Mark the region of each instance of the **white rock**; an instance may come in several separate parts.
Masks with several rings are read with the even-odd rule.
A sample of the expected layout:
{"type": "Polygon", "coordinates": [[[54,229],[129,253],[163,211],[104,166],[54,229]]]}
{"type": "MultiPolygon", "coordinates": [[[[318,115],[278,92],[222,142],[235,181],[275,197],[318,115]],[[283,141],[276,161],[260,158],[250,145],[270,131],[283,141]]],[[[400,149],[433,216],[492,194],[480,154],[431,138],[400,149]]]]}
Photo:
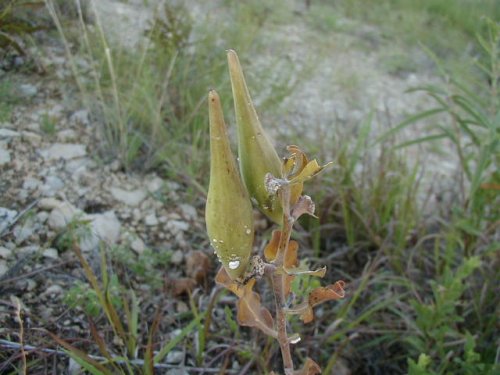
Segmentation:
{"type": "Polygon", "coordinates": [[[55,284],[50,286],[44,291],[43,295],[62,295],[64,291],[62,287],[59,285],[55,284]]]}
{"type": "Polygon", "coordinates": [[[19,94],[25,97],[31,97],[35,96],[38,92],[38,91],[37,87],[31,84],[21,84],[20,86],[19,84],[18,90],[19,94]]]}
{"type": "Polygon", "coordinates": [[[59,177],[55,176],[47,176],[45,179],[45,183],[41,188],[41,194],[48,197],[53,196],[66,185],[64,183],[59,177]]]}
{"type": "Polygon", "coordinates": [[[83,214],[83,212],[72,205],[68,202],[60,202],[60,204],[52,210],[49,216],[48,221],[49,227],[53,229],[62,229],[66,227],[75,217],[83,214]]]}
{"type": "Polygon", "coordinates": [[[190,220],[196,220],[198,215],[196,209],[192,205],[186,204],[180,204],[180,206],[179,206],[185,219],[190,220]]]}
{"type": "Polygon", "coordinates": [[[143,240],[139,237],[135,237],[130,243],[130,247],[139,255],[143,253],[146,248],[146,247],[143,240]]]}
{"type": "Polygon", "coordinates": [[[6,259],[10,257],[12,253],[12,250],[2,246],[0,246],[0,258],[2,258],[6,259]]]}
{"type": "Polygon", "coordinates": [[[39,245],[27,245],[29,246],[20,247],[16,249],[16,253],[23,255],[30,255],[35,253],[39,251],[40,247],[39,245]]]}
{"type": "Polygon", "coordinates": [[[20,135],[20,133],[6,128],[0,128],[0,139],[6,139],[10,138],[19,137],[20,135]]]}
{"type": "Polygon", "coordinates": [[[153,212],[152,212],[145,217],[144,221],[145,225],[150,226],[154,226],[158,225],[159,222],[157,218],[155,213],[153,212]]]}
{"type": "Polygon", "coordinates": [[[36,214],[37,221],[42,224],[46,222],[49,216],[49,214],[48,213],[44,211],[41,211],[36,214]]]}
{"type": "Polygon", "coordinates": [[[0,260],[0,277],[4,275],[8,270],[8,268],[6,262],[4,260],[0,260]]]}
{"type": "Polygon", "coordinates": [[[56,143],[48,148],[40,151],[40,153],[45,160],[49,160],[62,159],[68,160],[76,158],[86,156],[86,149],[85,145],[79,144],[56,143]]]}
{"type": "Polygon", "coordinates": [[[38,207],[45,210],[51,210],[55,208],[60,206],[63,202],[54,198],[41,198],[38,203],[38,207]]]}
{"type": "Polygon", "coordinates": [[[87,110],[83,109],[77,111],[72,114],[70,118],[70,122],[71,124],[88,126],[89,124],[89,114],[87,110]]]}
{"type": "Polygon", "coordinates": [[[80,244],[82,251],[91,251],[97,248],[101,240],[108,245],[112,245],[116,243],[120,236],[121,224],[113,211],[108,211],[101,214],[86,215],[86,219],[91,220],[90,227],[90,233],[80,241],[80,244]]]}
{"type": "Polygon", "coordinates": [[[57,133],[57,137],[58,141],[63,142],[73,141],[79,138],[76,132],[72,129],[65,129],[63,130],[62,130],[57,133]]]}
{"type": "Polygon", "coordinates": [[[35,232],[36,228],[34,224],[34,220],[30,219],[32,220],[27,220],[23,223],[16,225],[12,231],[17,243],[19,244],[23,242],[27,239],[35,232]]]}
{"type": "Polygon", "coordinates": [[[9,152],[5,149],[0,146],[0,166],[8,163],[11,161],[11,157],[9,152]]]}
{"type": "Polygon", "coordinates": [[[110,187],[110,191],[113,197],[117,200],[129,206],[137,206],[146,198],[147,194],[144,190],[140,189],[129,191],[116,187],[110,187]]]}
{"type": "Polygon", "coordinates": [[[160,178],[156,176],[146,183],[147,190],[152,193],[153,193],[159,190],[163,185],[163,180],[160,178]]]}
{"type": "Polygon", "coordinates": [[[23,182],[22,188],[28,190],[36,190],[42,183],[40,180],[33,177],[27,177],[23,182]]]}
{"type": "Polygon", "coordinates": [[[10,210],[6,208],[0,207],[0,233],[2,233],[6,228],[10,226],[10,225],[14,220],[17,215],[17,211],[13,210],[10,210]]]}
{"type": "Polygon", "coordinates": [[[52,248],[48,248],[44,250],[43,253],[42,253],[45,258],[54,259],[58,259],[59,257],[58,252],[56,249],[52,248]]]}
{"type": "Polygon", "coordinates": [[[171,263],[175,265],[179,265],[183,262],[184,256],[184,252],[180,250],[176,250],[172,255],[170,261],[171,263]]]}
{"type": "Polygon", "coordinates": [[[178,364],[182,362],[183,361],[185,356],[183,351],[173,350],[169,352],[166,357],[166,363],[174,364],[178,364]]]}
{"type": "Polygon", "coordinates": [[[33,144],[38,144],[42,141],[42,137],[40,135],[33,132],[25,131],[23,131],[22,134],[22,139],[29,142],[33,144]]]}
{"type": "Polygon", "coordinates": [[[183,231],[187,231],[189,229],[189,225],[187,222],[176,220],[170,220],[166,225],[167,229],[174,235],[183,231]]]}

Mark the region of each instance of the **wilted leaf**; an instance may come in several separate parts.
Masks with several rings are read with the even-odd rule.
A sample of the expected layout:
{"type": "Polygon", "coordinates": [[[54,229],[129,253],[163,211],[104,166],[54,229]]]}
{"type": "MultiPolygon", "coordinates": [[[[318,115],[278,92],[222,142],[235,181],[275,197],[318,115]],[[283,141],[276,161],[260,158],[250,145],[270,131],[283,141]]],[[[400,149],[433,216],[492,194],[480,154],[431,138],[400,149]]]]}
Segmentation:
{"type": "MultiPolygon", "coordinates": [[[[298,242],[292,240],[289,242],[287,254],[284,260],[284,264],[285,270],[289,269],[293,269],[297,267],[298,263],[298,250],[299,246],[298,242]]],[[[289,295],[291,291],[291,285],[295,277],[296,276],[288,274],[283,275],[283,282],[284,286],[283,289],[285,297],[289,295]]]]}
{"type": "Polygon", "coordinates": [[[302,214],[307,214],[317,218],[314,214],[315,209],[315,205],[311,198],[306,195],[302,195],[304,196],[300,196],[296,204],[292,207],[291,211],[291,215],[296,221],[302,214]]]}
{"type": "Polygon", "coordinates": [[[278,333],[274,328],[274,322],[270,312],[266,308],[261,305],[260,296],[255,292],[252,289],[255,283],[255,279],[251,279],[243,288],[243,293],[238,302],[238,307],[237,320],[240,325],[258,328],[268,335],[277,338],[278,333]]]}
{"type": "Polygon", "coordinates": [[[187,276],[195,280],[199,285],[205,280],[210,269],[210,261],[207,255],[201,251],[192,251],[187,255],[186,262],[186,272],[187,276]]]}
{"type": "Polygon", "coordinates": [[[222,286],[229,290],[235,294],[240,298],[243,294],[243,289],[239,283],[231,279],[227,273],[224,267],[221,267],[218,272],[215,278],[215,281],[217,284],[222,286]]]}
{"type": "Polygon", "coordinates": [[[196,285],[196,281],[194,279],[190,278],[179,278],[177,279],[173,279],[169,280],[170,282],[172,293],[174,296],[178,296],[184,294],[189,294],[193,290],[196,285]]]}
{"type": "Polygon", "coordinates": [[[307,358],[302,369],[295,371],[294,370],[294,375],[314,375],[321,374],[321,369],[318,364],[311,359],[312,358],[307,358]]]}
{"type": "Polygon", "coordinates": [[[314,289],[309,295],[308,302],[308,306],[301,315],[301,319],[306,323],[310,322],[314,319],[314,315],[313,308],[318,305],[324,302],[331,300],[337,300],[345,297],[345,293],[344,289],[345,285],[345,281],[337,281],[335,284],[324,287],[319,287],[314,289]]]}
{"type": "Polygon", "coordinates": [[[289,181],[292,183],[302,183],[307,180],[313,177],[322,171],[323,169],[332,164],[332,162],[330,162],[322,166],[320,166],[316,160],[311,160],[305,167],[294,177],[289,181]]]}
{"type": "Polygon", "coordinates": [[[279,244],[281,237],[281,231],[279,230],[273,230],[271,239],[264,249],[264,253],[265,259],[269,262],[271,262],[275,260],[277,255],[279,244]]]}

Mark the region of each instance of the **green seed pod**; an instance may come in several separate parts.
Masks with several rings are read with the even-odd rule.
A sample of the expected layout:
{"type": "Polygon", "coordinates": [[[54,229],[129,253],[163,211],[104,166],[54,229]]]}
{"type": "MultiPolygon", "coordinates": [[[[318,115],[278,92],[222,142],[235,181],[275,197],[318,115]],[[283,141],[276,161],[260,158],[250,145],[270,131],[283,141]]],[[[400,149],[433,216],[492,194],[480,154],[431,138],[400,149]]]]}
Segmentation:
{"type": "Polygon", "coordinates": [[[282,221],[282,210],[281,205],[276,196],[271,196],[264,185],[266,173],[271,173],[274,177],[281,178],[281,161],[275,149],[263,129],[252,102],[236,52],[229,49],[228,54],[228,61],[232,87],[238,133],[238,149],[240,168],[243,179],[251,198],[256,201],[260,210],[273,221],[280,225],[282,221]]]}
{"type": "Polygon", "coordinates": [[[254,239],[253,218],[253,210],[249,196],[240,178],[235,160],[231,151],[219,97],[215,91],[211,90],[208,97],[209,103],[210,137],[210,154],[211,158],[210,175],[210,180],[205,213],[207,232],[215,252],[229,276],[233,279],[239,278],[246,270],[251,253],[254,239]]]}

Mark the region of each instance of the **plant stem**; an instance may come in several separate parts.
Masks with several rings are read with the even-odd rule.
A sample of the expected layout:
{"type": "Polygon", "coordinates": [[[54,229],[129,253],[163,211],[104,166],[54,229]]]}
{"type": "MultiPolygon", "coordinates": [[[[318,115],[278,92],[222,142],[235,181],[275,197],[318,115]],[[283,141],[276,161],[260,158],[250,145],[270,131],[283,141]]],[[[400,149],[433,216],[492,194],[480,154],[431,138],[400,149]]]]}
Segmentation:
{"type": "Polygon", "coordinates": [[[289,185],[283,185],[280,191],[283,210],[283,220],[281,237],[275,262],[277,270],[272,277],[272,283],[275,300],[276,310],[276,317],[278,336],[278,340],[282,354],[284,369],[286,375],[293,374],[294,368],[290,348],[290,344],[287,332],[287,327],[286,314],[284,309],[286,302],[286,298],[284,290],[285,280],[286,274],[284,270],[284,263],[292,230],[293,220],[290,214],[289,200],[290,194],[290,189],[289,185]]]}

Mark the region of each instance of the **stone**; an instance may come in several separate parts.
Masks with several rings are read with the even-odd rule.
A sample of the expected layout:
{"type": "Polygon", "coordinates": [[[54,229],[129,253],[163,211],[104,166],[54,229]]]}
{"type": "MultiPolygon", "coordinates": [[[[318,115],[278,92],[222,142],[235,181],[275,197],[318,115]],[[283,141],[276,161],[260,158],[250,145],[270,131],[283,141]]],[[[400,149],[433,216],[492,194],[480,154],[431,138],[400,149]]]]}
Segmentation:
{"type": "Polygon", "coordinates": [[[62,295],[64,292],[63,288],[59,285],[55,284],[50,286],[42,293],[45,295],[51,295],[53,296],[58,295],[62,295]]]}
{"type": "Polygon", "coordinates": [[[0,146],[0,166],[11,162],[11,156],[9,152],[9,151],[0,146]]]}
{"type": "Polygon", "coordinates": [[[66,142],[73,141],[78,139],[78,134],[72,129],[66,129],[59,131],[57,134],[57,140],[61,142],[66,142]]]}
{"type": "Polygon", "coordinates": [[[159,222],[157,218],[155,213],[153,212],[152,212],[145,217],[144,221],[145,225],[150,226],[154,226],[158,225],[159,222]]]}
{"type": "Polygon", "coordinates": [[[20,247],[16,249],[16,253],[22,256],[25,256],[33,254],[39,251],[40,250],[40,246],[35,244],[36,245],[30,245],[22,247],[20,247]]]}
{"type": "Polygon", "coordinates": [[[0,207],[0,233],[1,233],[11,225],[14,221],[17,215],[17,211],[13,210],[10,210],[6,208],[0,207]]]}
{"type": "Polygon", "coordinates": [[[144,190],[138,189],[130,191],[126,190],[116,187],[110,187],[110,192],[115,199],[129,206],[133,207],[137,206],[146,198],[147,194],[144,190]]]}
{"type": "Polygon", "coordinates": [[[42,183],[39,179],[32,177],[27,177],[23,182],[22,188],[26,190],[36,190],[42,183]]]}
{"type": "Polygon", "coordinates": [[[71,221],[75,219],[76,216],[80,216],[84,213],[82,211],[76,208],[68,202],[60,202],[60,204],[52,210],[49,216],[48,221],[49,227],[52,229],[62,229],[66,227],[71,221]]]}
{"type": "Polygon", "coordinates": [[[171,263],[175,265],[179,265],[183,262],[184,256],[184,252],[180,250],[176,250],[172,255],[170,261],[171,263]]]}
{"type": "Polygon", "coordinates": [[[20,133],[6,128],[0,128],[0,139],[7,139],[17,137],[21,136],[20,135],[20,133]]]}
{"type": "Polygon", "coordinates": [[[179,206],[182,212],[183,217],[187,220],[195,221],[197,218],[198,217],[196,209],[192,205],[186,204],[180,204],[180,206],[179,206]]]}
{"type": "Polygon", "coordinates": [[[186,231],[189,229],[189,223],[183,221],[175,220],[171,220],[166,223],[166,227],[171,233],[175,235],[181,232],[186,231]]]}
{"type": "Polygon", "coordinates": [[[8,269],[6,262],[4,260],[0,260],[0,277],[7,273],[8,269]]]}
{"type": "Polygon", "coordinates": [[[43,210],[51,210],[55,208],[60,206],[63,202],[54,198],[41,198],[38,203],[38,207],[43,210]]]}
{"type": "Polygon", "coordinates": [[[157,191],[162,188],[163,184],[163,180],[160,178],[156,176],[151,179],[152,180],[147,181],[146,185],[147,189],[150,193],[153,193],[157,191]]]}
{"type": "Polygon", "coordinates": [[[130,246],[133,251],[140,255],[141,254],[145,251],[146,247],[144,242],[140,237],[136,237],[130,242],[130,246]]]}
{"type": "Polygon", "coordinates": [[[33,132],[27,131],[23,131],[22,134],[22,139],[26,141],[36,145],[42,142],[42,138],[40,135],[33,132]]]}
{"type": "Polygon", "coordinates": [[[59,177],[55,176],[47,176],[45,179],[45,183],[41,188],[41,194],[48,197],[53,196],[66,185],[64,183],[59,177]]]}
{"type": "Polygon", "coordinates": [[[178,364],[185,360],[184,359],[185,355],[183,351],[173,350],[172,350],[167,354],[166,359],[166,363],[174,364],[178,364]]]}
{"type": "Polygon", "coordinates": [[[12,250],[2,246],[0,246],[0,258],[4,258],[5,259],[9,258],[12,254],[12,250]]]}
{"type": "Polygon", "coordinates": [[[16,243],[20,244],[32,236],[36,229],[36,227],[34,224],[34,220],[30,219],[28,219],[22,223],[15,226],[13,230],[13,234],[16,239],[16,243]]]}
{"type": "Polygon", "coordinates": [[[38,92],[38,91],[37,87],[31,84],[21,84],[20,86],[19,84],[18,91],[19,95],[20,95],[27,98],[30,97],[35,97],[38,92]]]}
{"type": "Polygon", "coordinates": [[[54,160],[61,159],[68,160],[80,157],[84,157],[86,154],[86,146],[81,144],[56,143],[49,147],[39,152],[45,160],[54,160]]]}
{"type": "Polygon", "coordinates": [[[58,259],[59,257],[59,255],[57,249],[53,248],[48,248],[44,250],[43,253],[42,253],[45,258],[54,259],[58,259]]]}
{"type": "Polygon", "coordinates": [[[89,113],[86,109],[82,109],[77,111],[76,111],[71,115],[69,120],[71,125],[81,125],[88,126],[90,122],[89,119],[89,113]]]}
{"type": "Polygon", "coordinates": [[[91,251],[97,248],[101,240],[108,245],[112,245],[116,243],[120,236],[121,224],[113,211],[108,211],[101,214],[86,215],[85,219],[91,221],[89,235],[81,239],[80,244],[82,251],[91,251]]]}

